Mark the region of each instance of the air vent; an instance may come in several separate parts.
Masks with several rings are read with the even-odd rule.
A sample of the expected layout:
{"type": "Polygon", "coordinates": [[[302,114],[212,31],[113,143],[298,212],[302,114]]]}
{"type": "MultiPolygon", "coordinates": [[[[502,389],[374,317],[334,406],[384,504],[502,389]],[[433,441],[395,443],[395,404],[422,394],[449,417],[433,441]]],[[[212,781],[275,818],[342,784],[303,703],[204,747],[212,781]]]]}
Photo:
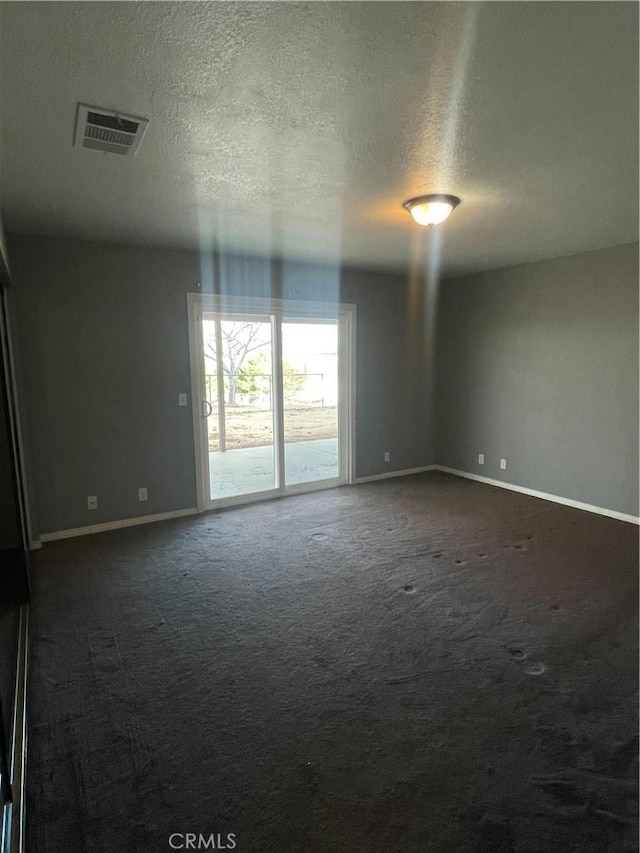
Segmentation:
{"type": "Polygon", "coordinates": [[[74,141],[74,145],[101,151],[128,156],[134,155],[141,141],[149,120],[78,103],[78,108],[74,141]]]}

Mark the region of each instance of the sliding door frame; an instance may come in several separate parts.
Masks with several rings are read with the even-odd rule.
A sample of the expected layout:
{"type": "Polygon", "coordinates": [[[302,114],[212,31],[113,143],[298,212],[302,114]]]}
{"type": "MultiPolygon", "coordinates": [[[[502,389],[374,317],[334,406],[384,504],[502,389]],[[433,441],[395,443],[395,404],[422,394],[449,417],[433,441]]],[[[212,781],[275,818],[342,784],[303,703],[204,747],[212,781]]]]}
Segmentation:
{"type": "Polygon", "coordinates": [[[198,511],[224,507],[336,487],[355,482],[356,306],[345,303],[273,299],[189,293],[187,297],[193,427],[194,432],[195,464],[198,511]],[[281,462],[276,473],[275,487],[266,491],[212,500],[209,481],[208,438],[202,397],[205,386],[204,371],[202,317],[210,313],[219,315],[238,314],[274,318],[272,325],[272,360],[276,371],[282,372],[282,318],[337,320],[338,327],[338,419],[339,475],[335,478],[285,486],[284,481],[284,413],[282,394],[276,393],[274,397],[274,434],[275,458],[281,462]]]}

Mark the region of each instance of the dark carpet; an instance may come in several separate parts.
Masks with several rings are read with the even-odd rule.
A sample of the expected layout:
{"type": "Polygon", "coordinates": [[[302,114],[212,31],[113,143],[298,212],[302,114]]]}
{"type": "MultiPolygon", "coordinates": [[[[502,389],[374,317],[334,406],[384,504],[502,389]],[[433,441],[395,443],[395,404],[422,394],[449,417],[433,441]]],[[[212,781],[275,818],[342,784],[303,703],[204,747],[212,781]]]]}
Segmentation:
{"type": "Polygon", "coordinates": [[[32,614],[27,840],[29,853],[156,853],[199,843],[245,853],[574,853],[637,852],[638,530],[632,525],[442,474],[429,474],[306,495],[212,514],[48,544],[36,557],[32,614]]]}

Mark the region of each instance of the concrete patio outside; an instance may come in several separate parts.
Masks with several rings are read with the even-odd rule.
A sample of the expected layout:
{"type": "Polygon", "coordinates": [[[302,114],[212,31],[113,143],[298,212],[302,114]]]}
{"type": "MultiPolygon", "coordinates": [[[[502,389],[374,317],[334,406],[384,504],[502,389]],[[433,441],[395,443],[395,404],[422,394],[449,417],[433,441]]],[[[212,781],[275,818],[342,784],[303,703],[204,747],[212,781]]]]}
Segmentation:
{"type": "MultiPolygon", "coordinates": [[[[228,450],[224,452],[216,451],[209,453],[211,496],[213,500],[268,490],[275,487],[275,455],[273,445],[228,450]]],[[[286,485],[291,485],[336,478],[339,472],[338,459],[338,439],[336,437],[285,443],[285,459],[286,485]]]]}

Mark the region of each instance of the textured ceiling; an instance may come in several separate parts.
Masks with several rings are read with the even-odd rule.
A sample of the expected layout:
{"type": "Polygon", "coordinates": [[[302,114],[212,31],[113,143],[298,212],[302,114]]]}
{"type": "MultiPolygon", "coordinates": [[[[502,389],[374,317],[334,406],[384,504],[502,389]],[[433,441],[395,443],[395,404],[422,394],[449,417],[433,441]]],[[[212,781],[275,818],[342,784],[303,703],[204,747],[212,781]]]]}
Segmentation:
{"type": "Polygon", "coordinates": [[[446,273],[492,268],[628,242],[638,238],[638,5],[624,2],[380,3],[1,2],[0,199],[5,230],[174,246],[218,246],[223,249],[401,268],[435,250],[434,237],[413,223],[400,204],[409,196],[434,191],[459,194],[463,202],[441,229],[441,262],[446,273]],[[133,159],[72,147],[77,101],[150,118],[150,124],[137,156],[133,159]]]}

